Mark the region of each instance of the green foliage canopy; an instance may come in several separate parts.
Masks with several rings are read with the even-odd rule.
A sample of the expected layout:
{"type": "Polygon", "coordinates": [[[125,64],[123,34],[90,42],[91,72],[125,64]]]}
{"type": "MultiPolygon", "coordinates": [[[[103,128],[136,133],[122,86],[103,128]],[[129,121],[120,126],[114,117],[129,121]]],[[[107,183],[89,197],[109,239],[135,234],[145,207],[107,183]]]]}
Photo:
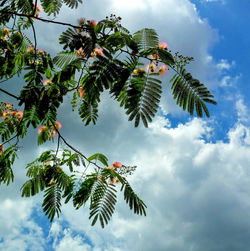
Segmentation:
{"type": "Polygon", "coordinates": [[[72,95],[72,110],[78,109],[79,115],[86,126],[91,123],[95,124],[98,118],[98,108],[101,92],[108,90],[112,98],[118,101],[124,109],[129,121],[133,121],[136,128],[142,122],[146,128],[158,111],[162,90],[162,82],[161,77],[170,69],[176,73],[171,80],[173,97],[181,108],[193,115],[195,110],[198,117],[210,116],[206,103],[216,104],[212,95],[205,85],[185,70],[185,65],[194,59],[181,56],[177,53],[173,56],[165,42],[161,42],[155,30],[146,28],[131,34],[126,28],[121,25],[121,18],[114,15],[100,21],[80,19],[78,26],[39,17],[41,10],[49,16],[58,14],[62,5],[66,4],[69,8],[76,8],[83,0],[41,0],[42,8],[30,0],[3,0],[0,5],[0,79],[2,83],[16,76],[23,77],[24,84],[21,91],[17,96],[1,88],[1,92],[18,101],[18,109],[14,108],[11,102],[0,102],[0,133],[2,142],[0,146],[0,183],[8,184],[14,180],[14,174],[12,168],[19,148],[20,140],[25,137],[29,128],[38,128],[38,145],[57,138],[56,150],[48,150],[44,152],[36,159],[27,165],[27,180],[21,188],[21,195],[27,198],[43,191],[44,199],[42,206],[45,213],[51,221],[60,214],[62,201],[66,203],[72,200],[74,208],[78,209],[89,202],[90,218],[93,226],[98,220],[103,228],[109,222],[114,211],[117,199],[116,193],[119,186],[124,195],[124,200],[135,214],[146,215],[146,205],[133,190],[126,177],[134,172],[136,167],[127,166],[118,162],[109,165],[107,157],[100,152],[88,157],[67,142],[60,132],[61,124],[57,119],[57,112],[66,95],[72,95]],[[69,27],[59,36],[59,42],[63,47],[63,51],[59,52],[53,59],[47,51],[37,48],[38,44],[34,22],[45,22],[69,27]],[[29,38],[24,34],[30,28],[33,32],[33,38],[29,38]],[[76,171],[76,166],[82,166],[85,170],[81,173],[76,171]],[[76,78],[77,72],[80,77],[76,78]]]}

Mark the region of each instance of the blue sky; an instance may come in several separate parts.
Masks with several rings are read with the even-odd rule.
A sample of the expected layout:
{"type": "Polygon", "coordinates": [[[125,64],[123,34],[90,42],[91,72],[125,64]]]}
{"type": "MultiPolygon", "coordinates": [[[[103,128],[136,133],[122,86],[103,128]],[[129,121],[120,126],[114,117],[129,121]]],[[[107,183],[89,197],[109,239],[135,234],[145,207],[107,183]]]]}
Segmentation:
{"type": "MultiPolygon", "coordinates": [[[[176,106],[170,94],[169,79],[173,73],[169,72],[163,82],[163,94],[160,110],[153,123],[146,129],[142,127],[134,128],[115,101],[110,100],[106,92],[102,97],[99,120],[96,126],[84,127],[76,114],[72,114],[68,98],[60,110],[59,118],[63,125],[61,132],[74,145],[88,156],[96,152],[102,152],[109,157],[110,162],[119,161],[128,165],[138,165],[137,171],[129,179],[136,191],[148,205],[147,217],[134,216],[129,210],[123,200],[119,200],[116,211],[110,224],[103,230],[98,225],[91,227],[88,218],[88,210],[87,206],[76,211],[70,204],[62,207],[63,214],[50,225],[41,209],[41,196],[26,199],[20,198],[20,187],[24,181],[25,165],[46,149],[46,145],[36,148],[36,131],[30,133],[30,137],[21,142],[21,151],[18,161],[15,165],[15,183],[7,187],[1,185],[0,196],[1,201],[0,214],[0,250],[35,250],[114,251],[132,250],[139,251],[165,250],[176,251],[219,251],[250,250],[250,128],[249,47],[250,38],[249,27],[249,1],[213,0],[103,0],[101,8],[98,0],[86,1],[77,11],[63,8],[58,18],[67,22],[76,23],[77,18],[100,19],[112,13],[121,15],[124,26],[133,31],[146,27],[156,29],[162,41],[166,41],[172,51],[179,51],[185,56],[194,56],[195,60],[189,67],[194,76],[202,80],[211,90],[219,104],[210,107],[211,118],[198,119],[183,112],[176,106]]],[[[63,28],[38,24],[38,47],[54,53],[59,50],[56,44],[57,38],[63,28]]],[[[13,81],[1,87],[12,89],[17,83],[13,81]]],[[[5,100],[6,96],[0,94],[1,100],[5,100]]]]}

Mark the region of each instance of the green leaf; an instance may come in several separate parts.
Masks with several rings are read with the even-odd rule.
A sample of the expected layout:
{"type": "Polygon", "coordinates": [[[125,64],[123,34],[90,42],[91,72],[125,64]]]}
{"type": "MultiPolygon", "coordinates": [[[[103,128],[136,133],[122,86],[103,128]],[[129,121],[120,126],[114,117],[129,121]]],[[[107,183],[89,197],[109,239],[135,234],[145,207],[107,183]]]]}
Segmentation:
{"type": "Polygon", "coordinates": [[[108,158],[104,155],[100,153],[97,153],[91,156],[86,160],[90,161],[94,161],[92,160],[100,161],[104,166],[108,167],[108,158]]]}

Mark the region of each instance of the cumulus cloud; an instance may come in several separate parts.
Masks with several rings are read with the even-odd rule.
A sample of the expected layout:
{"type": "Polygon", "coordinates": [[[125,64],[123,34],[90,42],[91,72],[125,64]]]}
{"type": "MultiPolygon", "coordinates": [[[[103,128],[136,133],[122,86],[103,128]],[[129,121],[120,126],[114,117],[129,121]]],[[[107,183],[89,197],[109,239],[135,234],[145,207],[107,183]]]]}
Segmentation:
{"type": "MultiPolygon", "coordinates": [[[[129,179],[134,188],[148,205],[148,214],[146,218],[132,215],[121,198],[111,224],[103,231],[99,226],[90,227],[87,206],[76,211],[69,204],[63,207],[62,221],[53,223],[48,237],[52,240],[54,250],[92,250],[97,251],[142,250],[146,251],[157,250],[246,250],[249,246],[248,230],[250,226],[249,177],[250,150],[249,145],[250,139],[249,126],[243,124],[249,113],[242,99],[236,105],[239,119],[227,134],[227,141],[210,142],[210,136],[215,129],[207,122],[196,118],[172,128],[171,121],[164,116],[170,112],[179,113],[169,91],[167,76],[163,85],[165,89],[161,105],[161,111],[147,130],[142,127],[134,129],[115,101],[109,101],[108,94],[104,93],[100,110],[100,119],[95,127],[79,127],[80,121],[67,105],[62,106],[62,114],[59,120],[63,123],[62,133],[75,145],[87,155],[102,151],[109,156],[111,162],[116,161],[139,166],[137,172],[129,179]]],[[[100,1],[94,0],[77,10],[63,10],[59,18],[69,22],[77,22],[71,18],[84,16],[99,19],[110,13],[121,15],[125,26],[135,31],[143,27],[155,28],[163,41],[167,41],[172,50],[179,50],[185,55],[195,57],[197,61],[189,67],[201,80],[209,80],[210,87],[221,76],[219,72],[229,70],[235,64],[224,59],[216,63],[208,51],[217,40],[217,33],[210,26],[206,20],[201,19],[194,4],[187,0],[180,0],[152,1],[133,0],[133,5],[127,0],[114,1],[104,0],[100,9],[100,1]]],[[[24,163],[36,155],[29,140],[23,146],[28,146],[29,152],[23,155],[19,162],[20,168],[16,170],[18,184],[10,191],[1,187],[1,197],[3,202],[0,211],[1,222],[0,231],[3,237],[0,242],[0,249],[37,250],[46,250],[46,237],[38,225],[31,219],[35,201],[31,199],[30,202],[17,200],[18,193],[24,172],[23,167],[24,163]],[[7,191],[10,198],[6,199],[7,191]]],[[[51,26],[45,30],[45,25],[40,25],[41,31],[38,35],[39,47],[54,51],[57,40],[45,34],[58,34],[64,29],[51,26]]]]}

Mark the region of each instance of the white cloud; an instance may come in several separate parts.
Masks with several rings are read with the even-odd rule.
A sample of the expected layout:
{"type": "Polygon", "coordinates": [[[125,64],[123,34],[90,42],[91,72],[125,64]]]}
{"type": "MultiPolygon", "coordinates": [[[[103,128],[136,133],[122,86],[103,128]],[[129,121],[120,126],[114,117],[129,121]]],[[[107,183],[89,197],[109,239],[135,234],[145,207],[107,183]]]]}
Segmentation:
{"type": "MultiPolygon", "coordinates": [[[[239,101],[237,105],[239,120],[228,134],[228,142],[209,142],[209,137],[213,130],[205,121],[195,119],[171,129],[169,120],[158,115],[148,130],[141,127],[135,130],[116,102],[109,102],[105,92],[100,112],[100,118],[96,127],[83,127],[78,130],[79,122],[67,106],[63,106],[63,132],[71,143],[88,155],[95,152],[102,152],[110,156],[110,161],[117,160],[127,164],[135,164],[139,166],[134,176],[130,178],[131,184],[149,206],[147,218],[134,216],[123,202],[119,203],[111,224],[103,231],[99,226],[90,227],[87,207],[76,211],[70,205],[64,206],[62,218],[68,223],[69,229],[60,221],[53,223],[48,237],[54,239],[54,250],[92,250],[96,251],[141,250],[231,250],[243,250],[250,245],[247,234],[250,226],[249,181],[249,147],[250,137],[249,128],[241,123],[249,114],[243,102],[239,101]],[[92,249],[84,237],[88,238],[94,246],[92,249]]],[[[195,75],[203,80],[209,79],[211,82],[218,79],[221,71],[229,70],[235,64],[224,59],[216,63],[208,51],[216,41],[217,34],[206,21],[201,19],[193,3],[185,0],[150,1],[133,1],[133,8],[124,0],[118,1],[104,0],[100,6],[100,1],[94,0],[77,10],[62,12],[61,20],[73,22],[72,18],[83,16],[99,19],[110,13],[114,13],[123,17],[123,23],[134,31],[143,27],[155,28],[159,32],[161,40],[167,41],[172,50],[179,50],[185,55],[194,56],[196,61],[190,68],[195,75]]],[[[24,169],[17,169],[18,184],[7,194],[11,197],[3,202],[0,215],[4,219],[0,229],[5,242],[0,242],[0,249],[5,250],[12,249],[25,250],[31,247],[36,251],[36,244],[42,251],[45,240],[40,228],[30,219],[32,204],[16,199],[21,184],[24,169]],[[24,234],[22,226],[26,226],[33,231],[32,234],[24,234]]],[[[166,114],[177,110],[175,103],[166,89],[167,79],[165,79],[162,106],[162,112],[166,114]]],[[[38,41],[42,48],[48,47],[53,50],[57,39],[40,32],[38,41]]],[[[19,161],[20,165],[34,156],[33,150],[23,156],[24,161],[19,161]]],[[[49,34],[58,34],[62,28],[49,26],[49,34]]],[[[1,192],[1,198],[6,198],[5,187],[1,192]]],[[[231,76],[223,81],[228,85],[231,76]]],[[[34,145],[26,142],[30,149],[34,145]]]]}

